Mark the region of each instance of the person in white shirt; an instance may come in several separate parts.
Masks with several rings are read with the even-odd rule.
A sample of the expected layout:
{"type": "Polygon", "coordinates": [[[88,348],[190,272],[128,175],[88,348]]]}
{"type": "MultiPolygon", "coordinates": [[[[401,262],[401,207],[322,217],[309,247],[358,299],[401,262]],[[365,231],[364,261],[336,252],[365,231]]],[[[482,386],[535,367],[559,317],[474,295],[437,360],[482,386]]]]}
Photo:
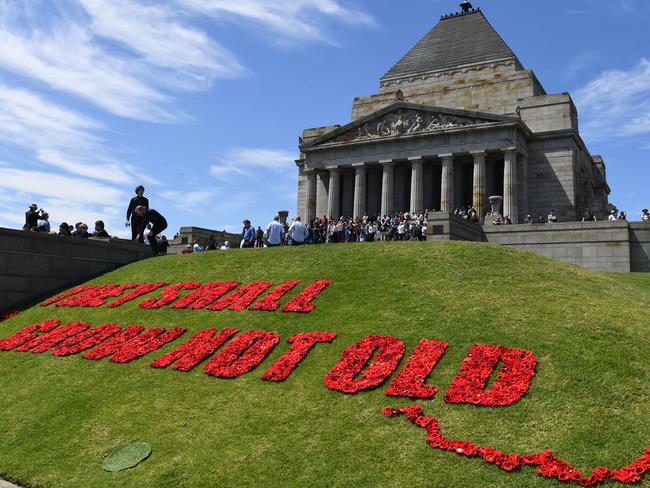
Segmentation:
{"type": "Polygon", "coordinates": [[[281,245],[284,231],[284,226],[279,223],[279,216],[275,216],[273,221],[269,223],[266,229],[267,246],[272,247],[281,245]]]}
{"type": "Polygon", "coordinates": [[[193,253],[202,252],[205,250],[204,248],[199,241],[198,241],[194,243],[193,248],[193,253]]]}
{"type": "Polygon", "coordinates": [[[400,222],[400,223],[397,228],[398,240],[403,241],[405,237],[405,226],[403,222],[404,221],[400,222]]]}
{"type": "Polygon", "coordinates": [[[368,242],[374,242],[376,233],[378,232],[378,229],[374,222],[372,222],[368,225],[367,230],[367,238],[368,242]]]}
{"type": "Polygon", "coordinates": [[[547,222],[550,223],[557,223],[558,221],[558,219],[556,215],[554,210],[552,209],[547,217],[547,222]]]}
{"type": "Polygon", "coordinates": [[[221,250],[229,250],[230,248],[230,246],[229,241],[225,241],[224,245],[219,248],[221,250]]]}
{"type": "Polygon", "coordinates": [[[650,214],[647,208],[642,210],[642,218],[641,216],[642,221],[650,221],[650,214]]]}
{"type": "Polygon", "coordinates": [[[295,217],[294,221],[289,228],[288,234],[291,239],[293,245],[304,245],[308,235],[308,230],[306,226],[300,221],[300,216],[295,217]]]}
{"type": "Polygon", "coordinates": [[[616,211],[611,209],[610,214],[608,217],[609,221],[615,221],[617,220],[616,211]]]}

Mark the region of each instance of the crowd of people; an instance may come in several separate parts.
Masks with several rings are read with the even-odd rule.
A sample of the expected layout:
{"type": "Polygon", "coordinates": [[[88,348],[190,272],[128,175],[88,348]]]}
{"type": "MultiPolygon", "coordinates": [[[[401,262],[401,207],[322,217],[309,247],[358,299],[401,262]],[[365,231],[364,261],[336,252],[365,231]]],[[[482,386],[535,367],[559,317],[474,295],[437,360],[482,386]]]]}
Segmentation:
{"type": "MultiPolygon", "coordinates": [[[[132,240],[149,244],[154,255],[166,253],[169,245],[166,237],[160,233],[167,228],[167,221],[160,213],[149,207],[149,201],[144,195],[145,188],[139,184],[135,190],[136,196],[131,199],[127,209],[125,225],[131,228],[132,240]]],[[[110,236],[102,220],[96,220],[93,232],[89,232],[89,227],[86,223],[78,222],[73,226],[65,222],[60,223],[58,232],[51,230],[48,213],[33,202],[25,214],[25,223],[23,227],[24,231],[41,232],[65,237],[82,238],[109,238],[110,236]]]]}
{"type": "Polygon", "coordinates": [[[324,216],[306,224],[302,222],[301,217],[295,217],[290,224],[280,222],[279,216],[275,216],[264,231],[259,225],[255,230],[249,219],[243,220],[243,226],[239,248],[272,247],[286,245],[294,245],[359,242],[388,241],[421,241],[426,239],[427,213],[413,214],[406,212],[397,212],[393,214],[374,218],[367,216],[360,218],[341,217],[336,219],[324,216]]]}
{"type": "Polygon", "coordinates": [[[101,220],[97,220],[94,225],[94,229],[92,233],[88,230],[88,225],[82,222],[77,222],[74,226],[64,222],[60,223],[58,232],[51,230],[49,219],[49,215],[43,208],[38,208],[37,204],[33,203],[29,205],[29,209],[25,214],[25,223],[23,226],[23,230],[35,232],[40,232],[67,237],[86,238],[108,238],[109,234],[105,229],[105,223],[101,220]]]}

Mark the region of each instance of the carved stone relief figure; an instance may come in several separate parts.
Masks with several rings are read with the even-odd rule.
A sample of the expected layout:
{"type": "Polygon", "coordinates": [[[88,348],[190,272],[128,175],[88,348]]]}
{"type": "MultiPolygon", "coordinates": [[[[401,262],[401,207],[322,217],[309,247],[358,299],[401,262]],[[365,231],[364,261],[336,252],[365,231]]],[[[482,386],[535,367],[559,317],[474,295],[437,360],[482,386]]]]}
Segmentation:
{"type": "Polygon", "coordinates": [[[409,134],[413,134],[431,131],[489,123],[489,121],[466,117],[432,113],[428,116],[428,112],[412,110],[400,110],[399,112],[388,114],[375,123],[374,121],[368,122],[354,130],[349,131],[337,137],[333,142],[343,142],[355,140],[390,136],[394,137],[409,134]]]}

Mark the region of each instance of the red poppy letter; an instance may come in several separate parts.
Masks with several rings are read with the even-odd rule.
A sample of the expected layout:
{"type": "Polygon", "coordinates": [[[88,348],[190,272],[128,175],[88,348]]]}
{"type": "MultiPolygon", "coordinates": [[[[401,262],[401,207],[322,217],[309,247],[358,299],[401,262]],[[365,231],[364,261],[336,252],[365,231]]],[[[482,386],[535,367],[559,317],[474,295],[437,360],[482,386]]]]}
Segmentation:
{"type": "Polygon", "coordinates": [[[34,353],[42,353],[59,344],[67,339],[80,333],[88,328],[89,324],[82,322],[71,322],[67,324],[53,329],[49,332],[41,336],[32,339],[16,349],[19,352],[30,351],[34,353]]]}
{"type": "Polygon", "coordinates": [[[81,292],[94,288],[93,286],[83,285],[85,286],[79,286],[75,287],[68,291],[62,294],[56,296],[48,300],[41,303],[40,306],[47,306],[54,303],[81,292]]]}
{"type": "Polygon", "coordinates": [[[170,284],[166,282],[161,282],[159,283],[146,283],[138,285],[133,291],[129,293],[125,296],[108,305],[109,308],[115,308],[120,306],[124,303],[131,301],[141,296],[149,293],[161,287],[170,284]]]}
{"type": "Polygon", "coordinates": [[[413,353],[408,359],[404,367],[392,381],[390,387],[386,390],[386,394],[390,396],[401,396],[413,398],[432,398],[438,390],[436,386],[428,386],[424,384],[428,376],[446,350],[448,343],[446,342],[423,339],[416,347],[413,353]]]}
{"type": "Polygon", "coordinates": [[[304,290],[286,304],[282,312],[291,312],[310,313],[315,307],[314,303],[309,303],[315,299],[318,294],[332,282],[331,280],[317,280],[310,285],[304,290]]]}
{"type": "Polygon", "coordinates": [[[238,335],[220,352],[205,365],[204,370],[207,375],[224,378],[235,378],[242,375],[258,366],[272,350],[279,340],[279,334],[272,332],[254,330],[238,335]]]}
{"type": "Polygon", "coordinates": [[[185,282],[172,285],[163,290],[163,297],[159,299],[150,298],[139,303],[139,308],[156,309],[171,303],[179,297],[181,290],[192,290],[200,287],[202,285],[198,282],[195,281],[191,282],[185,282]]]}
{"type": "Polygon", "coordinates": [[[285,380],[316,344],[322,342],[332,342],[336,336],[336,333],[324,332],[310,332],[308,333],[300,333],[291,337],[287,340],[291,345],[288,351],[272,364],[270,368],[261,376],[261,379],[269,381],[281,381],[285,380]]]}
{"type": "Polygon", "coordinates": [[[82,332],[72,337],[53,349],[52,354],[56,356],[66,356],[76,354],[99,344],[120,331],[122,327],[118,324],[103,324],[93,328],[82,332]]]}
{"type": "Polygon", "coordinates": [[[227,308],[234,311],[240,311],[245,309],[260,295],[268,288],[271,286],[272,282],[254,282],[249,284],[245,285],[238,289],[221,298],[207,308],[211,310],[223,310],[227,308]]]}
{"type": "Polygon", "coordinates": [[[125,290],[135,288],[139,285],[133,283],[122,285],[112,284],[95,286],[79,294],[66,299],[56,304],[57,307],[98,307],[105,304],[107,298],[116,297],[122,294],[125,290]]]}
{"type": "Polygon", "coordinates": [[[464,359],[459,372],[450,385],[445,395],[445,401],[449,403],[469,403],[490,406],[503,406],[510,405],[518,401],[526,392],[535,373],[536,359],[532,353],[524,350],[507,348],[502,346],[482,345],[473,345],[464,359]],[[484,389],[499,360],[503,362],[492,387],[487,390],[484,389]]]}
{"type": "Polygon", "coordinates": [[[35,332],[48,332],[54,329],[60,325],[60,320],[47,320],[24,328],[4,339],[0,340],[0,351],[9,351],[39,337],[39,335],[35,332]]]}
{"type": "Polygon", "coordinates": [[[150,366],[156,368],[164,368],[175,362],[173,368],[177,370],[186,372],[189,371],[215,351],[233,335],[239,331],[235,328],[225,328],[215,336],[218,330],[213,328],[203,330],[192,337],[188,342],[169,352],[152,362],[150,366]]]}
{"type": "Polygon", "coordinates": [[[274,311],[279,308],[280,304],[278,300],[299,283],[300,283],[300,280],[293,280],[289,281],[286,281],[274,288],[264,297],[248,309],[253,310],[274,311]]]}
{"type": "Polygon", "coordinates": [[[394,371],[404,354],[405,348],[403,342],[395,337],[387,336],[370,335],[349,347],[343,352],[341,360],[328,372],[325,378],[325,384],[329,389],[348,393],[355,393],[377,387],[394,371]],[[354,378],[363,370],[366,365],[368,366],[358,379],[354,378]],[[371,362],[367,365],[376,349],[377,353],[371,362]]]}
{"type": "Polygon", "coordinates": [[[112,355],[111,362],[122,363],[128,362],[138,358],[158,349],[164,345],[180,336],[186,330],[183,328],[173,328],[166,332],[164,328],[152,328],[143,333],[144,327],[131,325],[126,327],[123,331],[115,335],[107,341],[88,352],[83,357],[87,359],[98,360],[112,355]]]}
{"type": "Polygon", "coordinates": [[[190,309],[200,309],[209,305],[223,295],[234,288],[239,285],[239,282],[221,282],[217,281],[207,283],[174,304],[173,303],[172,308],[177,309],[189,308],[190,309]]]}

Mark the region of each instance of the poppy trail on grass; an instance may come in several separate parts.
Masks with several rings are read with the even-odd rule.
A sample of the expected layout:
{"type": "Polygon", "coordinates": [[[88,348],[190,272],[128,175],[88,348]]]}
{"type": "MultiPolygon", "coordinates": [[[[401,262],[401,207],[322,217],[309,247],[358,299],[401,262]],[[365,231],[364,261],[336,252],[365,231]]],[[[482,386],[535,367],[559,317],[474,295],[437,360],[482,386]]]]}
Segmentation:
{"type": "Polygon", "coordinates": [[[588,476],[584,476],[578,469],[555,456],[551,451],[547,450],[539,454],[523,455],[512,453],[507,454],[490,447],[481,447],[467,441],[445,439],[441,431],[440,423],[437,418],[423,415],[423,410],[417,405],[407,407],[389,408],[383,408],[384,414],[389,417],[405,415],[408,420],[417,426],[424,429],[427,433],[426,441],[432,448],[455,453],[467,457],[479,457],[505,471],[512,471],[524,466],[537,466],[537,473],[548,478],[554,478],[560,481],[577,483],[582,486],[594,486],[603,482],[608,479],[625,484],[632,484],[638,482],[646,472],[650,470],[650,445],[647,446],[645,453],[628,465],[617,469],[611,469],[604,467],[597,467],[588,476]]]}

